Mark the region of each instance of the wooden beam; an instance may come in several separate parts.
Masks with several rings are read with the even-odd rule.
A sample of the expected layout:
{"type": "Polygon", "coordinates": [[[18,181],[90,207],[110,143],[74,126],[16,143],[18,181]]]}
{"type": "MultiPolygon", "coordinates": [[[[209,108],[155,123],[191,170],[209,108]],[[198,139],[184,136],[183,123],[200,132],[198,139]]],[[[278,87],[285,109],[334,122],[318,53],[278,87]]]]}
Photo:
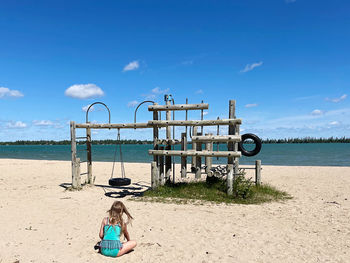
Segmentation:
{"type": "Polygon", "coordinates": [[[218,120],[187,120],[189,121],[174,120],[170,121],[166,120],[152,121],[148,121],[148,125],[151,126],[155,125],[156,126],[160,127],[175,126],[207,126],[224,125],[228,125],[241,124],[241,119],[220,119],[218,120]]]}
{"type": "Polygon", "coordinates": [[[230,135],[216,136],[211,135],[207,136],[192,136],[192,141],[199,142],[199,141],[204,142],[237,142],[241,141],[241,136],[237,135],[230,135]]]}
{"type": "Polygon", "coordinates": [[[209,104],[205,103],[200,103],[202,104],[184,104],[166,105],[152,105],[148,106],[148,110],[151,111],[169,111],[188,110],[200,110],[207,109],[209,108],[209,104]]]}
{"type": "MultiPolygon", "coordinates": [[[[201,164],[202,160],[201,159],[201,155],[196,155],[195,160],[196,158],[196,163],[195,167],[196,167],[195,177],[196,179],[200,179],[201,177],[201,164]]],[[[196,151],[198,152],[202,152],[202,144],[201,142],[197,142],[196,145],[196,151]]],[[[198,135],[202,135],[202,133],[197,133],[198,135]]]]}
{"type": "Polygon", "coordinates": [[[204,157],[208,156],[217,157],[241,157],[241,152],[223,151],[218,151],[220,152],[214,151],[205,151],[207,150],[199,151],[191,150],[185,151],[173,150],[175,151],[161,150],[150,150],[147,152],[151,155],[171,156],[200,156],[204,157]]]}
{"type": "MultiPolygon", "coordinates": [[[[186,178],[187,172],[187,158],[188,157],[184,156],[182,157],[181,158],[181,178],[186,178]]],[[[181,133],[181,150],[183,151],[187,151],[187,134],[185,133],[181,133]]]]}
{"type": "Polygon", "coordinates": [[[87,123],[83,123],[81,124],[76,124],[75,128],[82,128],[101,129],[125,129],[123,128],[127,129],[146,128],[153,128],[153,126],[148,124],[149,123],[135,123],[117,124],[97,124],[87,123]]]}
{"type": "Polygon", "coordinates": [[[255,183],[256,185],[260,185],[261,183],[261,160],[256,160],[255,167],[255,183]]]}

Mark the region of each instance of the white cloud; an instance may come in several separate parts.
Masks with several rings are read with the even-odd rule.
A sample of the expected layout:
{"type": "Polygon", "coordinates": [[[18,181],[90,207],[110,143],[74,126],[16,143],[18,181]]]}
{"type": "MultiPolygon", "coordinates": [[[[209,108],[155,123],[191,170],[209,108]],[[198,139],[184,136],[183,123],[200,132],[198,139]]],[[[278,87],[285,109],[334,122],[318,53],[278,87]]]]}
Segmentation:
{"type": "Polygon", "coordinates": [[[9,97],[22,97],[24,96],[20,91],[16,90],[11,90],[5,87],[0,87],[0,98],[9,97]]]}
{"type": "MultiPolygon", "coordinates": [[[[84,106],[83,105],[82,109],[85,113],[86,112],[90,106],[91,104],[88,105],[84,106]]],[[[94,111],[94,106],[92,106],[89,111],[89,112],[94,111]]]]}
{"type": "Polygon", "coordinates": [[[152,88],[152,93],[157,94],[164,94],[168,92],[169,92],[169,88],[163,90],[158,87],[157,87],[153,89],[152,88]]]}
{"type": "Polygon", "coordinates": [[[261,60],[260,62],[256,62],[251,64],[247,64],[244,69],[239,72],[244,73],[245,73],[250,71],[257,67],[261,66],[263,63],[261,60]]]}
{"type": "Polygon", "coordinates": [[[167,88],[163,90],[161,88],[157,87],[152,89],[150,94],[145,94],[141,95],[144,96],[146,100],[155,100],[157,97],[157,95],[162,95],[167,93],[171,90],[168,88],[167,88]]]}
{"type": "Polygon", "coordinates": [[[285,0],[286,3],[292,3],[296,2],[296,0],[285,0]]]}
{"type": "Polygon", "coordinates": [[[135,70],[139,68],[139,62],[137,61],[132,61],[123,68],[123,72],[135,70]]]}
{"type": "Polygon", "coordinates": [[[203,111],[203,114],[204,116],[208,114],[210,112],[206,111],[203,111]]]}
{"type": "Polygon", "coordinates": [[[81,99],[86,99],[100,97],[104,95],[104,93],[102,89],[94,84],[76,84],[71,86],[65,91],[65,95],[69,97],[81,99]]]}
{"type": "Polygon", "coordinates": [[[255,103],[256,104],[246,104],[245,107],[247,108],[256,107],[259,105],[255,103]]]}
{"type": "Polygon", "coordinates": [[[134,100],[129,102],[128,102],[127,106],[130,107],[135,107],[138,103],[138,101],[134,100]]]}
{"type": "Polygon", "coordinates": [[[198,90],[194,93],[199,94],[203,94],[203,90],[201,89],[198,90]]]}
{"type": "Polygon", "coordinates": [[[337,121],[333,121],[329,123],[329,125],[336,126],[338,126],[340,123],[337,121]]]}
{"type": "Polygon", "coordinates": [[[23,121],[17,121],[15,122],[11,122],[7,123],[6,127],[9,128],[26,128],[27,126],[27,124],[22,122],[23,121]]]}
{"type": "Polygon", "coordinates": [[[311,114],[311,115],[318,116],[325,114],[324,113],[324,111],[316,109],[312,111],[311,114]]]}
{"type": "Polygon", "coordinates": [[[48,120],[39,120],[41,121],[37,120],[34,120],[33,123],[35,126],[50,126],[54,124],[54,123],[48,120]]]}
{"type": "Polygon", "coordinates": [[[331,98],[326,98],[327,101],[331,101],[332,102],[337,103],[341,101],[346,99],[347,98],[347,94],[342,95],[341,97],[337,98],[329,99],[331,98]]]}

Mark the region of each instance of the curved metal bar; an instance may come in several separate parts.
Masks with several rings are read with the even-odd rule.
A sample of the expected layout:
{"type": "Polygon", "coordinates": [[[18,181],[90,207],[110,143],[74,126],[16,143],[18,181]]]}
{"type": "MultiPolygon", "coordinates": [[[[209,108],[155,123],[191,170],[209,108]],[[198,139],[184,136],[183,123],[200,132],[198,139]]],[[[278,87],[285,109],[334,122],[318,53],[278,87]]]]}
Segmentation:
{"type": "Polygon", "coordinates": [[[86,123],[88,123],[88,114],[91,107],[96,104],[100,104],[104,106],[105,106],[108,111],[109,115],[109,125],[111,122],[111,116],[110,111],[106,104],[105,104],[101,102],[95,102],[91,104],[88,108],[86,112],[86,123]]]}
{"type": "Polygon", "coordinates": [[[136,114],[138,109],[142,104],[147,103],[151,103],[155,104],[155,102],[153,101],[148,100],[141,102],[136,108],[134,114],[134,123],[136,123],[136,114]]]}

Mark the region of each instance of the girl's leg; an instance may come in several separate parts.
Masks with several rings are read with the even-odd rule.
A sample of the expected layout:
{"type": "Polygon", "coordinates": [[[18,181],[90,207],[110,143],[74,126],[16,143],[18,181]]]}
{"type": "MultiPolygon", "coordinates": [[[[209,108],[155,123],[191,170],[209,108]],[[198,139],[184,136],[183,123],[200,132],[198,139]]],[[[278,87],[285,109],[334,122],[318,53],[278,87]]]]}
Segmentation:
{"type": "Polygon", "coordinates": [[[117,257],[121,256],[126,253],[130,251],[134,248],[135,248],[137,243],[135,242],[137,241],[132,240],[124,243],[123,242],[123,246],[122,249],[120,249],[118,254],[117,257]]]}

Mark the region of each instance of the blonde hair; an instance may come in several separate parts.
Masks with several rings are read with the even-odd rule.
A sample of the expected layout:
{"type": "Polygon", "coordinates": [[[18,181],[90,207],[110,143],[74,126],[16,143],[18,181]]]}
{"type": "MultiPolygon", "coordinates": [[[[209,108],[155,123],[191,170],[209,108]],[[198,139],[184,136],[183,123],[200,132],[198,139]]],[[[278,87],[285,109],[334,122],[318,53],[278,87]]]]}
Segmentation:
{"type": "Polygon", "coordinates": [[[126,225],[130,223],[133,218],[128,211],[124,204],[120,201],[115,201],[112,205],[110,209],[111,210],[106,211],[109,213],[109,221],[111,225],[121,224],[120,225],[123,233],[126,225]],[[127,217],[127,221],[125,222],[124,223],[123,214],[125,213],[127,217]]]}

